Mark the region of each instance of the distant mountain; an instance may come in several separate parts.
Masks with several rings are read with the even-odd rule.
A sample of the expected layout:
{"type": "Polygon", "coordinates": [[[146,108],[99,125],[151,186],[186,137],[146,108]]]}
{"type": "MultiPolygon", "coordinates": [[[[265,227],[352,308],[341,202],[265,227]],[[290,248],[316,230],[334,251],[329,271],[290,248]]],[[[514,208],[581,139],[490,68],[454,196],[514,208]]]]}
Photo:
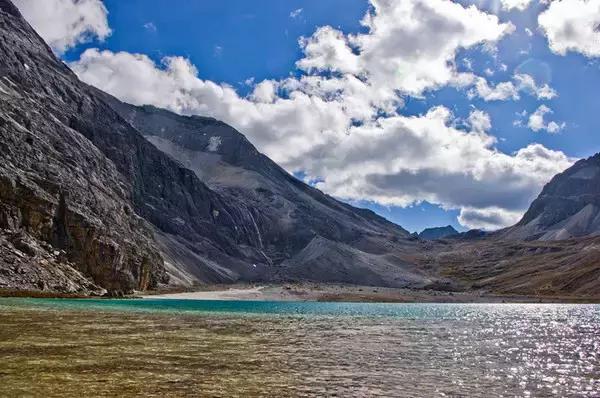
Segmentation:
{"type": "Polygon", "coordinates": [[[57,58],[9,0],[0,0],[0,189],[0,253],[17,253],[0,259],[0,288],[41,288],[51,291],[90,292],[103,288],[115,294],[164,286],[243,281],[271,281],[304,280],[420,287],[433,281],[413,264],[416,243],[405,230],[370,211],[346,205],[297,180],[259,152],[234,128],[211,118],[181,116],[160,109],[123,104],[112,97],[79,81],[69,68],[57,58]],[[49,272],[37,272],[42,259],[49,272]]]}
{"type": "Polygon", "coordinates": [[[460,234],[457,230],[450,225],[447,226],[441,227],[427,228],[418,234],[419,238],[426,240],[433,240],[440,239],[460,234]]]}
{"type": "Polygon", "coordinates": [[[579,161],[570,168],[553,178],[544,188],[540,195],[532,204],[519,223],[501,233],[504,238],[516,240],[561,240],[587,236],[593,236],[600,235],[600,153],[587,159],[579,161]]]}

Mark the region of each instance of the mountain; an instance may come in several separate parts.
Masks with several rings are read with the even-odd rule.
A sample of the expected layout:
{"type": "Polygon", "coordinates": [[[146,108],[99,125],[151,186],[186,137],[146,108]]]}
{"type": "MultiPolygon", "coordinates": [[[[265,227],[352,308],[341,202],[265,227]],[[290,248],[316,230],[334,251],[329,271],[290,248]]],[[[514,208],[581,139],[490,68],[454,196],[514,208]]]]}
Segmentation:
{"type": "Polygon", "coordinates": [[[504,238],[515,240],[562,240],[580,237],[600,235],[600,153],[587,159],[581,160],[562,173],[554,177],[544,188],[539,196],[531,205],[529,209],[520,221],[516,225],[501,233],[504,238]]]}
{"type": "Polygon", "coordinates": [[[447,226],[441,227],[427,228],[418,234],[419,238],[426,240],[435,240],[457,235],[460,233],[450,225],[447,226]]]}
{"type": "Polygon", "coordinates": [[[305,280],[401,286],[423,286],[432,282],[430,275],[416,268],[413,255],[419,243],[409,239],[408,232],[367,210],[358,209],[338,201],[295,179],[259,152],[237,130],[211,118],[180,116],[157,108],[129,106],[79,81],[69,68],[57,58],[9,0],[0,0],[0,203],[0,253],[17,253],[12,259],[7,255],[0,258],[0,288],[43,289],[51,291],[96,292],[105,288],[111,295],[163,286],[221,282],[305,280]]]}
{"type": "Polygon", "coordinates": [[[467,237],[465,233],[446,243],[432,246],[427,256],[421,258],[421,266],[443,277],[449,278],[464,289],[484,292],[536,296],[544,295],[561,297],[578,296],[598,297],[600,287],[600,153],[587,159],[579,161],[570,168],[554,177],[544,188],[523,217],[515,226],[495,232],[467,237]]]}
{"type": "Polygon", "coordinates": [[[600,299],[600,236],[557,241],[544,241],[536,240],[528,241],[508,240],[497,235],[492,235],[476,240],[451,239],[429,247],[427,255],[419,258],[420,266],[439,276],[452,280],[456,289],[477,292],[481,294],[501,294],[531,296],[576,297],[592,297],[596,300],[600,299]]]}
{"type": "MultiPolygon", "coordinates": [[[[256,239],[254,243],[264,256],[260,261],[268,263],[273,272],[269,277],[273,280],[303,280],[374,284],[384,286],[404,286],[423,283],[423,274],[412,265],[410,253],[414,252],[415,243],[410,239],[407,231],[368,210],[355,208],[339,201],[298,180],[261,153],[238,131],[224,123],[211,118],[196,116],[183,116],[150,106],[139,107],[124,103],[104,93],[98,92],[117,112],[158,148],[192,171],[209,187],[228,201],[237,203],[243,210],[243,227],[255,233],[256,239]]],[[[191,272],[189,266],[180,262],[180,267],[191,272]]]]}

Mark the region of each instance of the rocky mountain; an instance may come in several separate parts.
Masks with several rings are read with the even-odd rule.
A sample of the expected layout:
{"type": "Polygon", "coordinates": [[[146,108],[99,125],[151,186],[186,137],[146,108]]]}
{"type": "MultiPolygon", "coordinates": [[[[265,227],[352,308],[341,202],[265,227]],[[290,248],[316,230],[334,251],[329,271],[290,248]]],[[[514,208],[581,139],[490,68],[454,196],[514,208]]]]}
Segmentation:
{"type": "Polygon", "coordinates": [[[460,234],[457,230],[450,225],[442,227],[427,228],[418,234],[419,238],[426,240],[434,240],[454,236],[460,234]]]}
{"type": "MultiPolygon", "coordinates": [[[[265,257],[257,261],[266,262],[272,269],[271,280],[305,280],[371,284],[393,286],[419,285],[423,283],[423,274],[411,263],[411,254],[416,244],[405,230],[368,210],[358,209],[334,199],[296,179],[260,152],[238,131],[224,123],[211,118],[196,116],[183,116],[150,106],[138,107],[123,103],[104,93],[98,92],[114,109],[158,148],[192,171],[208,186],[228,201],[240,205],[243,220],[241,227],[256,235],[255,245],[265,257]]],[[[168,259],[193,274],[189,266],[175,258],[168,259]]]]}
{"type": "Polygon", "coordinates": [[[518,240],[562,240],[580,237],[600,235],[600,153],[592,157],[579,161],[570,168],[555,177],[546,185],[541,193],[518,224],[500,233],[505,239],[518,240]]]}
{"type": "Polygon", "coordinates": [[[17,254],[18,259],[0,258],[0,288],[30,288],[34,285],[47,290],[82,292],[106,289],[112,293],[149,289],[168,284],[188,285],[211,282],[306,280],[404,286],[422,286],[433,282],[428,274],[416,268],[412,259],[416,244],[406,231],[371,212],[346,205],[295,179],[259,152],[241,134],[225,124],[209,118],[180,116],[151,107],[134,108],[80,82],[67,66],[58,59],[8,0],[0,0],[0,201],[0,249],[17,254]],[[46,283],[46,274],[35,271],[44,265],[57,277],[51,284],[46,283]]]}

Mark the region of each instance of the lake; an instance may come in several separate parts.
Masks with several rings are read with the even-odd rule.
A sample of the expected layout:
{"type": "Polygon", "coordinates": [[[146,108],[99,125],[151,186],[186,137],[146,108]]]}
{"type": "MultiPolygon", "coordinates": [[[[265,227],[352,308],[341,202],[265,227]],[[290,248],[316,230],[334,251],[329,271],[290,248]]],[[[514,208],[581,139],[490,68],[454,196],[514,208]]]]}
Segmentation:
{"type": "Polygon", "coordinates": [[[0,298],[0,396],[224,396],[359,396],[482,396],[598,396],[600,392],[600,305],[515,304],[397,304],[172,300],[145,299],[117,300],[87,300],[0,298]]]}

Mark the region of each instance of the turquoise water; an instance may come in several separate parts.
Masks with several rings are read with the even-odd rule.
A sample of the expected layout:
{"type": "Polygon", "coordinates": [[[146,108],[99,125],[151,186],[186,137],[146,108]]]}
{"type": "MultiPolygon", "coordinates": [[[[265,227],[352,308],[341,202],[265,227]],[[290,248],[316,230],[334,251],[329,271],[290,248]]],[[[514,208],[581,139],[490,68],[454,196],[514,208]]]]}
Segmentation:
{"type": "Polygon", "coordinates": [[[411,397],[458,396],[481,397],[506,396],[600,396],[600,305],[512,304],[398,304],[174,300],[154,299],[118,300],[16,299],[0,299],[0,396],[303,396],[407,396],[411,397]]]}
{"type": "Polygon", "coordinates": [[[335,316],[388,317],[422,319],[465,319],[483,317],[513,316],[518,313],[526,317],[538,318],[539,316],[554,318],[558,321],[571,315],[580,316],[583,312],[588,317],[597,318],[600,322],[600,305],[596,304],[575,305],[571,304],[447,304],[424,303],[378,303],[283,301],[258,301],[159,299],[48,299],[26,298],[0,298],[0,305],[19,305],[69,310],[100,310],[199,313],[220,313],[266,315],[335,316]]]}

